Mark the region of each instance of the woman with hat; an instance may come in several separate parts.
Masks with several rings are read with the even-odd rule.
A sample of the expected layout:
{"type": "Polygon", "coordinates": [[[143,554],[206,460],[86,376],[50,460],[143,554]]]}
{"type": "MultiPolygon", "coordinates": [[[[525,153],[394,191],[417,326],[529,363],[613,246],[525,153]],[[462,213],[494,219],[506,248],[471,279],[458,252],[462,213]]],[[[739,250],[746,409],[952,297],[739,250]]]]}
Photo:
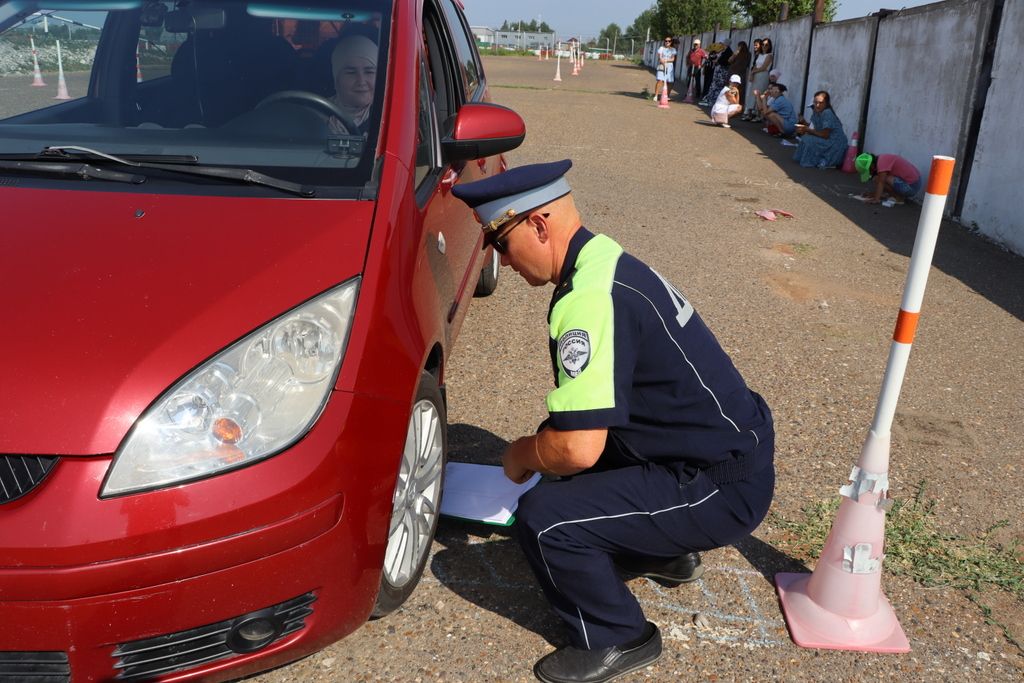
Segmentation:
{"type": "Polygon", "coordinates": [[[866,192],[861,195],[871,204],[878,204],[884,199],[890,199],[896,203],[904,203],[906,199],[911,199],[920,192],[923,182],[922,175],[913,163],[896,154],[885,154],[875,155],[865,153],[858,156],[855,161],[855,167],[862,183],[875,178],[874,192],[866,192]]]}
{"type": "Polygon", "coordinates": [[[732,74],[728,86],[723,87],[711,111],[711,118],[714,123],[725,128],[730,128],[729,119],[741,113],[742,109],[740,102],[740,87],[742,79],[739,75],[732,74]]]}

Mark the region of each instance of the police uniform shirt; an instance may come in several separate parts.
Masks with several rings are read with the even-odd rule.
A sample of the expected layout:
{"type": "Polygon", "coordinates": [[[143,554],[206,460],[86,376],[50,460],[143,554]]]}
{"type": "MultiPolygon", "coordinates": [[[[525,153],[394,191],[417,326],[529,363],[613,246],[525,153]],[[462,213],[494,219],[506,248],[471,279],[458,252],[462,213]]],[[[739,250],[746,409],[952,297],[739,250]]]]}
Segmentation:
{"type": "Polygon", "coordinates": [[[658,273],[628,253],[610,238],[581,228],[572,237],[549,310],[550,350],[556,387],[547,397],[548,425],[560,430],[608,428],[609,442],[602,460],[611,452],[634,461],[681,462],[698,469],[718,471],[720,481],[736,480],[759,468],[750,457],[759,443],[773,444],[772,415],[761,397],[748,389],[738,371],[686,298],[658,273]]]}

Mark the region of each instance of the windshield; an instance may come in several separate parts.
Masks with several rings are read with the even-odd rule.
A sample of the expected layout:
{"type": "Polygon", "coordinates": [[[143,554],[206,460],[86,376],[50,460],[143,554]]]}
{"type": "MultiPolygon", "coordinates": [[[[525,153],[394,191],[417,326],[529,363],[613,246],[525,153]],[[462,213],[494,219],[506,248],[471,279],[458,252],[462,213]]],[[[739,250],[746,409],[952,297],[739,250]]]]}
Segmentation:
{"type": "Polygon", "coordinates": [[[141,0],[0,0],[0,159],[38,153],[49,146],[79,146],[124,158],[253,169],[280,179],[325,187],[360,188],[370,181],[380,125],[390,21],[390,0],[355,0],[258,3],[227,0],[161,2],[141,0]]]}

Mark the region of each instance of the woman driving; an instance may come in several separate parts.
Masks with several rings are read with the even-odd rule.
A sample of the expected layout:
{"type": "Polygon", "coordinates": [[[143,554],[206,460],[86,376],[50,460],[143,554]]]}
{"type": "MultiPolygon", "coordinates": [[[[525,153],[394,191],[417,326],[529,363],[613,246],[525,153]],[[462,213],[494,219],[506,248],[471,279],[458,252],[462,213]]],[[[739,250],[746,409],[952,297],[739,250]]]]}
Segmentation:
{"type": "Polygon", "coordinates": [[[333,116],[329,119],[328,124],[331,132],[341,134],[361,134],[365,133],[370,110],[374,100],[378,52],[377,43],[364,33],[342,34],[331,54],[331,63],[335,93],[331,99],[355,126],[357,130],[349,130],[341,120],[333,116]]]}

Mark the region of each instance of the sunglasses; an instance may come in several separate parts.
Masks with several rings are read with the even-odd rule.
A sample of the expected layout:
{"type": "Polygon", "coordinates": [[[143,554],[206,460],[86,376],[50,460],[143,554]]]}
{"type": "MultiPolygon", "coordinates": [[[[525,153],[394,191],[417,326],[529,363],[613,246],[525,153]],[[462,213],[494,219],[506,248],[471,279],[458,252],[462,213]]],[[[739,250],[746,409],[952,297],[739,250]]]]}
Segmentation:
{"type": "MultiPolygon", "coordinates": [[[[508,253],[507,246],[507,239],[510,233],[517,227],[529,218],[529,213],[520,220],[515,223],[501,234],[501,235],[490,240],[490,245],[501,255],[505,255],[508,253]]],[[[540,214],[545,218],[549,217],[551,213],[540,214]]]]}

